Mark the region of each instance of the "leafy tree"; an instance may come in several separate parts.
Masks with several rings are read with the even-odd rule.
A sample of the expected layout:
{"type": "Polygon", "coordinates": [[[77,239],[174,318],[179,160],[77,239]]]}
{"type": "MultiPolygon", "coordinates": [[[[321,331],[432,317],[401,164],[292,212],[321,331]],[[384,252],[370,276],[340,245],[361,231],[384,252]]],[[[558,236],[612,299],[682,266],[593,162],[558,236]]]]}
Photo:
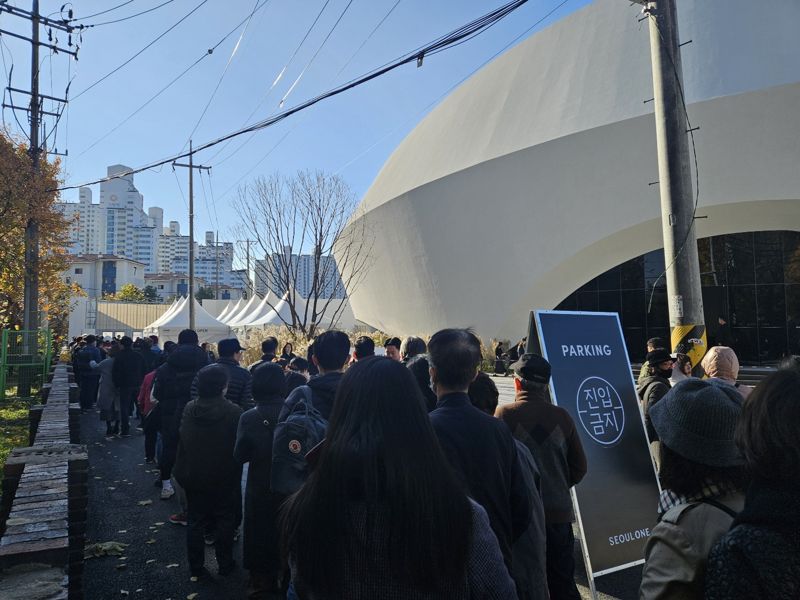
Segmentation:
{"type": "Polygon", "coordinates": [[[113,301],[128,302],[144,302],[147,300],[144,292],[133,284],[129,283],[122,286],[117,293],[105,296],[104,299],[113,301]]]}
{"type": "Polygon", "coordinates": [[[58,160],[48,161],[46,155],[40,157],[40,173],[34,177],[28,146],[0,131],[0,327],[21,326],[23,321],[23,303],[25,267],[24,234],[27,222],[31,219],[38,220],[40,241],[39,254],[39,308],[46,313],[51,327],[58,328],[57,334],[65,336],[71,297],[82,293],[77,285],[65,283],[61,275],[68,266],[65,248],[68,243],[69,222],[57,207],[60,164],[58,160]]]}
{"type": "Polygon", "coordinates": [[[148,285],[143,288],[143,292],[146,302],[158,302],[158,293],[156,288],[152,285],[148,285]]]}
{"type": "Polygon", "coordinates": [[[214,299],[214,290],[210,287],[200,287],[195,295],[196,300],[210,299],[214,299]]]}

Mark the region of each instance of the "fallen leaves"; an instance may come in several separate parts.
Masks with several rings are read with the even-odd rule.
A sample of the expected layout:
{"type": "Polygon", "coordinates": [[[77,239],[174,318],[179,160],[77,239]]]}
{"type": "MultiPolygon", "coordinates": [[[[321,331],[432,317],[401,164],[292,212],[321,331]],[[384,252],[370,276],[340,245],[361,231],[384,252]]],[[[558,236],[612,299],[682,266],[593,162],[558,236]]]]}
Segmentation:
{"type": "Polygon", "coordinates": [[[195,592],[188,595],[186,596],[187,600],[194,600],[196,597],[197,599],[198,594],[199,593],[195,592]]]}
{"type": "Polygon", "coordinates": [[[141,500],[136,503],[140,506],[147,506],[152,504],[152,500],[148,499],[146,500],[141,500]]]}
{"type": "Polygon", "coordinates": [[[129,545],[127,544],[115,541],[109,541],[92,544],[86,547],[84,551],[84,559],[101,557],[102,556],[122,556],[124,549],[129,545]]]}
{"type": "Polygon", "coordinates": [[[167,569],[176,568],[180,566],[178,563],[173,563],[166,565],[166,567],[167,569]]]}

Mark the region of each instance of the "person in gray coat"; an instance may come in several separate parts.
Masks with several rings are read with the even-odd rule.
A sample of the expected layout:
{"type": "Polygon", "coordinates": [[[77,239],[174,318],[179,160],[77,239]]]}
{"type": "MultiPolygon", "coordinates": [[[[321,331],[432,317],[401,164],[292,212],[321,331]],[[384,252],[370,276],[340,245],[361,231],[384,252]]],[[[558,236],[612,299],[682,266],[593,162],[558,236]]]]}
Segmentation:
{"type": "Polygon", "coordinates": [[[93,368],[100,376],[98,391],[98,406],[100,410],[100,419],[106,423],[106,437],[110,437],[119,433],[120,410],[120,402],[118,389],[114,384],[112,377],[112,373],[115,357],[120,350],[120,346],[115,342],[111,346],[108,352],[108,357],[103,360],[93,368]]]}
{"type": "Polygon", "coordinates": [[[284,497],[270,490],[273,432],[286,395],[286,380],[279,364],[265,362],[255,367],[252,372],[252,391],[256,406],[242,414],[239,421],[234,456],[242,464],[249,463],[245,497],[243,555],[244,567],[251,572],[248,587],[248,598],[265,598],[269,593],[278,591],[281,572],[280,541],[277,523],[278,512],[284,497]]]}

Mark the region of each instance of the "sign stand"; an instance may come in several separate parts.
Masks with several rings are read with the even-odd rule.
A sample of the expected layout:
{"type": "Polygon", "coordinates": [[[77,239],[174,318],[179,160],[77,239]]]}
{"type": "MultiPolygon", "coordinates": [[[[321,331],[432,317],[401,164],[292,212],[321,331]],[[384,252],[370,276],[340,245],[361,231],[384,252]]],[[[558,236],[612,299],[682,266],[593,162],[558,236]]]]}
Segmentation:
{"type": "Polygon", "coordinates": [[[592,599],[598,597],[594,578],[642,564],[645,544],[656,521],[656,511],[660,490],[620,323],[618,313],[550,311],[533,311],[529,331],[528,348],[532,348],[531,339],[538,339],[542,356],[550,362],[552,371],[549,387],[553,404],[565,409],[575,423],[575,430],[587,455],[588,471],[582,482],[570,490],[580,536],[581,547],[592,599]]]}

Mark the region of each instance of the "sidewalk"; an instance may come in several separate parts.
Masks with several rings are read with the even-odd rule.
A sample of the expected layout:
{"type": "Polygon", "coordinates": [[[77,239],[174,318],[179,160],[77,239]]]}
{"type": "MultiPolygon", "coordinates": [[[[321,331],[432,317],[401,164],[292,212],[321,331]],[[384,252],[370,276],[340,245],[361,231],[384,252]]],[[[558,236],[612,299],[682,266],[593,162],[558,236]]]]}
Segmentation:
{"type": "Polygon", "coordinates": [[[186,528],[169,522],[169,515],[180,511],[177,498],[163,501],[159,498],[160,489],[152,486],[157,474],[156,466],[144,464],[143,435],[136,430],[131,438],[105,440],[105,426],[94,411],[82,416],[81,429],[83,441],[89,448],[89,497],[86,545],[112,541],[128,544],[121,556],[104,556],[86,560],[84,574],[85,600],[108,600],[119,598],[164,600],[203,599],[236,600],[245,598],[247,572],[241,568],[241,538],[236,544],[234,555],[239,567],[231,576],[221,578],[216,575],[217,567],[212,547],[207,547],[206,566],[213,576],[211,581],[197,583],[190,581],[185,546],[186,528]]]}

